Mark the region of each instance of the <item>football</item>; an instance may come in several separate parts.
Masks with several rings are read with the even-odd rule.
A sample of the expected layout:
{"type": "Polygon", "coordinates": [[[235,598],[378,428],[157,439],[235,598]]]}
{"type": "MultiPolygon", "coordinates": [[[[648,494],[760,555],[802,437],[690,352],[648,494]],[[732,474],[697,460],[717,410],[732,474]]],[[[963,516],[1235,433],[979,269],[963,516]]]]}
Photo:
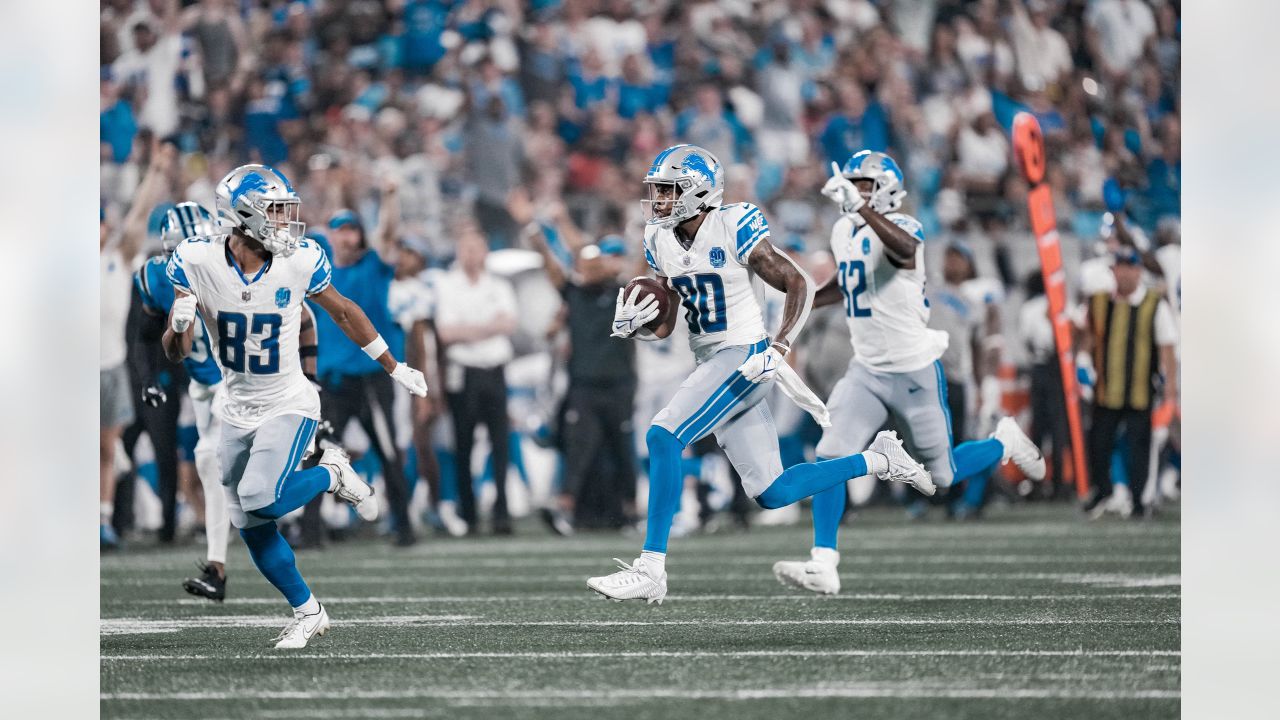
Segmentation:
{"type": "Polygon", "coordinates": [[[677,306],[673,291],[654,278],[642,276],[632,279],[627,285],[624,292],[624,298],[629,297],[634,288],[641,287],[640,300],[646,295],[653,295],[657,297],[659,306],[659,315],[644,327],[650,330],[655,330],[668,319],[677,306]]]}

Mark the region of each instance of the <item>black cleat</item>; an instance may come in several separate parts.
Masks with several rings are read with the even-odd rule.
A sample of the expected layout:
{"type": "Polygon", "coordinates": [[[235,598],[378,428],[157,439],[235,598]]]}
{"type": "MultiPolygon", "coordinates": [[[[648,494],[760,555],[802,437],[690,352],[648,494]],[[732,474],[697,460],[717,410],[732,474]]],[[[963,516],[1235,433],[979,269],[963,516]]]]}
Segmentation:
{"type": "Polygon", "coordinates": [[[202,570],[202,576],[195,578],[188,578],[183,581],[183,587],[185,591],[193,595],[206,598],[221,603],[225,598],[227,581],[225,577],[220,577],[216,569],[210,564],[197,561],[197,566],[202,570]]]}

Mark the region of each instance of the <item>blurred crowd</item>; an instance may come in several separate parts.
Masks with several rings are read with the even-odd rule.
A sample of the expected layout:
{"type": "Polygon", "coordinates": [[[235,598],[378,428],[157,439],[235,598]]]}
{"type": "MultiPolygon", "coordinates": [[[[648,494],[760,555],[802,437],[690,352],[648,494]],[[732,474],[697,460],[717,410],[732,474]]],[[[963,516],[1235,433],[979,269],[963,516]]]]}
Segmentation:
{"type": "MultiPolygon", "coordinates": [[[[493,455],[474,480],[499,476],[510,463],[553,525],[567,531],[595,474],[595,459],[559,458],[571,419],[587,415],[625,435],[690,360],[680,340],[576,364],[575,322],[613,301],[609,284],[640,272],[641,178],[658,151],[677,142],[705,146],[726,165],[726,202],[751,201],[766,210],[775,244],[793,254],[820,283],[833,272],[824,250],[835,209],[816,192],[837,164],[862,148],[889,152],[906,173],[906,206],[925,225],[935,323],[953,333],[946,369],[954,387],[957,442],[987,432],[999,409],[1025,412],[1055,463],[1048,490],[1034,493],[1012,479],[994,485],[1012,495],[1048,494],[1069,483],[1058,402],[1043,407],[1046,355],[1043,326],[1024,310],[1044,300],[1025,212],[1026,185],[1014,167],[1008,131],[1017,111],[1032,112],[1044,130],[1054,200],[1074,295],[1104,291],[1119,247],[1136,247],[1151,284],[1177,305],[1177,261],[1166,249],[1180,243],[1180,3],[1157,0],[639,0],[103,0],[101,14],[101,175],[104,239],[145,225],[145,237],[120,260],[128,265],[157,250],[160,219],[171,204],[190,199],[212,209],[216,182],[236,165],[258,161],[283,171],[300,194],[309,231],[328,238],[354,227],[403,285],[396,297],[424,297],[419,316],[386,311],[411,330],[417,319],[432,318],[468,245],[515,297],[506,347],[469,356],[429,323],[424,353],[436,389],[490,381],[452,368],[504,368],[509,424],[488,408],[461,428],[480,432],[477,452],[493,455]],[[583,383],[636,398],[632,413],[589,407],[583,383]],[[626,362],[616,377],[586,370],[626,362]],[[547,471],[535,470],[545,447],[547,471]]],[[[434,447],[455,447],[459,406],[455,397],[413,410],[401,429],[409,499],[434,447]]],[[[851,353],[841,318],[814,313],[798,359],[816,390],[830,389],[851,353]]],[[[580,438],[620,478],[596,503],[606,526],[635,519],[634,456],[580,438]]],[[[729,483],[697,483],[701,507],[744,507],[729,483]]],[[[784,441],[784,455],[810,452],[815,430],[797,416],[784,441]]],[[[690,476],[733,477],[712,447],[691,460],[690,476]]],[[[425,503],[433,522],[458,531],[452,506],[440,520],[441,484],[434,477],[425,503]]],[[[436,452],[446,462],[426,475],[469,478],[436,452]]],[[[960,507],[977,510],[993,490],[987,487],[960,507]]],[[[474,509],[456,515],[475,525],[474,509]]],[[[491,502],[507,511],[505,492],[491,502]]]]}

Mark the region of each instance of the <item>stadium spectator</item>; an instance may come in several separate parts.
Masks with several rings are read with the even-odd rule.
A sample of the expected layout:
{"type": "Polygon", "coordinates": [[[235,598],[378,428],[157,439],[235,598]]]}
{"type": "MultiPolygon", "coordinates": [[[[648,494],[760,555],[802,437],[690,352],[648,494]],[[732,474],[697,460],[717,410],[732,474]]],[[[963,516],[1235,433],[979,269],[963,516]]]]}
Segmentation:
{"type": "MultiPolygon", "coordinates": [[[[351,420],[357,421],[369,439],[370,445],[381,466],[395,533],[394,543],[401,547],[413,545],[416,540],[408,512],[408,485],[404,473],[404,456],[396,441],[398,421],[393,410],[396,392],[394,383],[382,367],[347,337],[326,312],[315,312],[320,351],[317,366],[322,391],[322,415],[340,439],[351,420]]],[[[388,296],[396,268],[382,256],[393,256],[398,226],[397,186],[388,181],[381,189],[382,205],[372,247],[367,239],[363,225],[355,212],[342,211],[330,218],[328,241],[334,287],[363,310],[396,357],[405,357],[405,336],[391,315],[388,296]]]]}
{"type": "Polygon", "coordinates": [[[454,425],[456,456],[456,472],[461,514],[473,533],[478,527],[470,459],[478,425],[484,425],[490,440],[494,480],[497,493],[490,520],[493,534],[510,535],[512,530],[506,495],[506,480],[509,461],[508,438],[510,427],[507,406],[506,364],[513,358],[514,350],[510,338],[515,329],[518,311],[513,290],[507,281],[487,271],[485,265],[489,250],[485,238],[473,224],[465,223],[457,226],[457,259],[454,267],[441,277],[437,286],[436,335],[446,347],[445,390],[454,425]]]}
{"type": "Polygon", "coordinates": [[[112,65],[112,74],[122,82],[132,86],[140,101],[139,123],[161,137],[173,134],[179,127],[179,100],[176,80],[182,58],[181,20],[177,10],[177,0],[167,0],[161,4],[163,11],[158,19],[140,18],[130,26],[131,48],[124,51],[112,65]]]}
{"type": "Polygon", "coordinates": [[[1024,284],[1025,296],[1018,317],[1018,333],[1025,349],[1030,380],[1031,424],[1030,438],[1041,448],[1052,447],[1051,452],[1045,453],[1049,461],[1051,470],[1047,479],[1051,484],[1044,494],[1051,497],[1068,493],[1063,467],[1070,451],[1069,429],[1053,326],[1049,319],[1049,306],[1041,271],[1037,269],[1028,273],[1024,284]]]}

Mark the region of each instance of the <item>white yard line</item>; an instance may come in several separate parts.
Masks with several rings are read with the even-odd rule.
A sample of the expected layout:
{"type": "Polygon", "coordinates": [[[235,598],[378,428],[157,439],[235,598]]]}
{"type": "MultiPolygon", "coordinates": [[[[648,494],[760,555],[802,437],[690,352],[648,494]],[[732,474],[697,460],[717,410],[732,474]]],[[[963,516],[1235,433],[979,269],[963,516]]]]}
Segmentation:
{"type": "MultiPolygon", "coordinates": [[[[1179,699],[1180,691],[1162,689],[1106,690],[1055,688],[1006,689],[1002,688],[956,688],[901,685],[878,686],[761,688],[713,690],[691,690],[652,688],[640,689],[619,688],[606,690],[552,689],[503,691],[435,690],[375,691],[348,690],[330,691],[255,691],[250,695],[257,700],[344,700],[353,699],[376,700],[443,699],[450,700],[593,700],[646,702],[659,699],[710,700],[809,699],[848,698],[904,698],[987,699],[1008,700],[1033,699],[1137,700],[1142,699],[1179,699]]],[[[209,692],[136,693],[102,693],[101,700],[158,701],[218,701],[243,699],[247,696],[241,693],[209,692]]]]}
{"type": "MultiPolygon", "coordinates": [[[[909,602],[972,601],[1009,602],[1076,601],[1112,601],[1180,599],[1180,593],[1047,594],[916,594],[894,593],[848,593],[832,596],[794,592],[774,595],[726,594],[670,596],[674,600],[685,602],[836,602],[845,601],[868,602],[882,601],[909,602]]],[[[508,603],[590,601],[597,600],[598,596],[586,591],[580,593],[491,596],[326,596],[322,599],[327,605],[348,604],[508,603]]],[[[127,605],[180,606],[212,607],[210,601],[191,598],[176,599],[158,599],[128,600],[127,605]]],[[[281,606],[283,599],[277,597],[229,598],[222,605],[260,605],[281,606]]]]}
{"type": "MultiPolygon", "coordinates": [[[[672,626],[796,626],[806,625],[829,626],[1004,626],[1083,625],[1178,625],[1179,619],[1066,619],[902,618],[816,619],[662,620],[634,621],[630,620],[522,621],[474,620],[475,616],[455,615],[406,615],[408,616],[358,617],[338,620],[339,624],[402,627],[637,627],[672,626]]],[[[261,627],[282,626],[288,620],[280,615],[223,615],[173,619],[109,618],[100,621],[100,634],[105,636],[168,633],[191,629],[261,627]]]]}
{"type": "MultiPolygon", "coordinates": [[[[102,655],[99,660],[106,662],[223,661],[228,660],[345,660],[444,659],[586,659],[701,658],[746,659],[754,658],[877,657],[994,657],[1003,658],[1064,657],[1069,658],[1180,657],[1182,652],[1175,650],[872,650],[772,650],[750,651],[629,651],[607,652],[585,651],[541,652],[444,652],[422,653],[349,653],[309,654],[279,653],[248,655],[160,654],[102,655]]],[[[1158,666],[1176,671],[1177,666],[1158,666]]]]}

